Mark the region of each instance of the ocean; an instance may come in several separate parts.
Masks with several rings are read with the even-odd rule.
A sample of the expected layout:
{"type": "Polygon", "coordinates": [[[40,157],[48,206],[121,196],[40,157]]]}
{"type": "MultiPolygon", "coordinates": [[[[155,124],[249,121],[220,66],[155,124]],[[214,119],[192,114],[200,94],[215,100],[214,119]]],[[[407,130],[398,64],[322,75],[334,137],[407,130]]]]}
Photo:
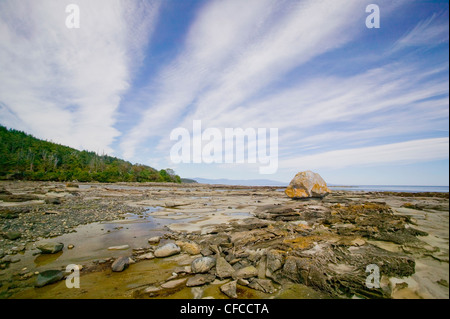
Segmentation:
{"type": "Polygon", "coordinates": [[[336,190],[359,191],[379,191],[402,192],[413,192],[411,193],[420,192],[449,192],[449,186],[418,186],[386,185],[365,185],[343,186],[339,186],[327,185],[332,190],[336,190]]]}

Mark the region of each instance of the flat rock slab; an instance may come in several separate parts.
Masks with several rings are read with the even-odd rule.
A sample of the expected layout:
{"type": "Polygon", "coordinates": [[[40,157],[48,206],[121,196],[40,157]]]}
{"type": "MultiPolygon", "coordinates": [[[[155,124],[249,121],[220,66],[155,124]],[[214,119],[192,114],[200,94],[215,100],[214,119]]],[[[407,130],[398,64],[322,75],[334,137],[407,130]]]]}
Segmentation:
{"type": "Polygon", "coordinates": [[[108,247],[108,250],[125,250],[130,248],[130,246],[128,245],[121,245],[117,246],[114,246],[108,247]]]}
{"type": "Polygon", "coordinates": [[[209,274],[198,274],[193,277],[189,278],[187,282],[186,281],[186,286],[189,287],[201,286],[202,285],[213,282],[215,279],[215,275],[209,274]]]}
{"type": "Polygon", "coordinates": [[[45,242],[45,243],[40,244],[36,247],[44,254],[53,254],[58,252],[62,250],[64,246],[64,244],[62,243],[49,242],[45,242]]]}
{"type": "Polygon", "coordinates": [[[181,278],[183,279],[179,279],[171,280],[162,284],[161,287],[165,289],[172,289],[180,286],[184,284],[187,280],[187,278],[181,278]]]}
{"type": "Polygon", "coordinates": [[[46,270],[46,271],[39,273],[34,286],[39,288],[56,282],[62,280],[64,276],[63,272],[59,270],[46,270]]]}
{"type": "Polygon", "coordinates": [[[229,298],[233,298],[234,299],[238,298],[237,293],[237,288],[236,281],[232,281],[228,283],[221,286],[220,288],[221,292],[228,296],[229,298]]]}

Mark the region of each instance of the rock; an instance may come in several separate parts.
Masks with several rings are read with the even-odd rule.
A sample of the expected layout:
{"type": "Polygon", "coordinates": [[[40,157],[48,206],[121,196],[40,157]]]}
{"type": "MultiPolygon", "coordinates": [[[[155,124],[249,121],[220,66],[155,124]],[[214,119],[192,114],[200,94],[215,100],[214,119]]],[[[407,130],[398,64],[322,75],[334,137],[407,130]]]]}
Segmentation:
{"type": "Polygon", "coordinates": [[[45,242],[45,243],[40,244],[36,247],[44,254],[53,254],[58,252],[62,250],[64,246],[64,244],[62,243],[49,242],[45,242]]]}
{"type": "Polygon", "coordinates": [[[15,256],[11,258],[10,262],[12,263],[16,263],[20,261],[21,259],[19,257],[15,256]]]}
{"type": "Polygon", "coordinates": [[[183,251],[191,255],[195,255],[200,254],[201,249],[200,248],[196,243],[188,242],[176,242],[177,245],[180,246],[183,251]]]}
{"type": "Polygon", "coordinates": [[[61,204],[61,203],[60,199],[59,199],[55,197],[48,197],[50,198],[45,198],[45,200],[44,200],[46,204],[52,204],[57,205],[61,204]]]}
{"type": "Polygon", "coordinates": [[[245,279],[241,278],[240,277],[237,281],[237,284],[244,286],[248,286],[249,285],[249,281],[245,279]]]}
{"type": "Polygon", "coordinates": [[[63,271],[57,270],[47,270],[38,274],[35,284],[35,287],[42,287],[49,284],[54,283],[63,279],[64,275],[63,271]]]}
{"type": "Polygon", "coordinates": [[[223,257],[219,256],[218,256],[216,260],[216,274],[220,279],[231,277],[235,270],[234,269],[223,257]]]}
{"type": "Polygon", "coordinates": [[[228,283],[221,286],[220,288],[221,292],[228,296],[229,298],[233,298],[234,299],[238,298],[237,294],[237,290],[236,281],[232,281],[228,283]]]}
{"type": "Polygon", "coordinates": [[[256,277],[258,274],[258,270],[253,266],[248,266],[246,267],[245,267],[235,271],[232,276],[234,278],[232,279],[247,278],[256,277]]]}
{"type": "Polygon", "coordinates": [[[125,250],[130,248],[130,246],[128,245],[122,245],[118,246],[114,246],[108,247],[108,250],[125,250]]]}
{"type": "Polygon", "coordinates": [[[203,273],[208,272],[211,268],[215,266],[216,262],[215,258],[208,256],[204,257],[201,257],[194,259],[191,265],[191,269],[193,273],[203,273]]]}
{"type": "Polygon", "coordinates": [[[115,260],[111,266],[112,271],[117,272],[121,272],[127,268],[129,266],[130,262],[130,258],[126,256],[122,256],[115,260]]]}
{"type": "Polygon", "coordinates": [[[154,255],[159,258],[171,256],[175,254],[178,254],[181,250],[179,246],[173,243],[169,243],[162,246],[160,247],[155,250],[154,255]]]}
{"type": "Polygon", "coordinates": [[[4,235],[7,239],[11,240],[15,240],[21,237],[21,233],[20,232],[10,231],[8,233],[7,231],[4,235]]]}
{"type": "Polygon", "coordinates": [[[148,243],[151,244],[158,244],[160,241],[160,237],[158,236],[154,236],[156,237],[152,237],[148,239],[148,243]]]}
{"type": "Polygon", "coordinates": [[[187,281],[187,278],[181,278],[183,279],[179,279],[171,280],[162,284],[161,287],[167,289],[172,289],[177,287],[183,284],[187,281]]]}
{"type": "Polygon", "coordinates": [[[251,281],[248,286],[249,287],[253,289],[261,291],[267,293],[271,293],[275,292],[275,289],[273,285],[271,280],[267,279],[259,279],[259,278],[251,281]]]}
{"type": "Polygon", "coordinates": [[[283,265],[285,260],[285,255],[282,251],[271,249],[273,250],[268,251],[266,257],[266,268],[272,273],[282,268],[283,265]]]}
{"type": "Polygon", "coordinates": [[[200,286],[209,283],[213,282],[215,279],[215,275],[209,274],[198,274],[188,279],[187,283],[186,281],[186,286],[189,287],[200,286]]]}
{"type": "Polygon", "coordinates": [[[74,247],[74,245],[72,244],[70,244],[66,247],[69,249],[73,249],[74,247]]]}
{"type": "Polygon", "coordinates": [[[155,258],[154,254],[150,252],[145,254],[144,254],[137,257],[138,260],[149,260],[155,258]]]}
{"type": "Polygon", "coordinates": [[[150,286],[146,288],[145,287],[144,293],[154,294],[155,293],[161,291],[161,289],[163,288],[154,286],[150,286]]]}
{"type": "Polygon", "coordinates": [[[298,172],[295,177],[291,181],[288,187],[286,188],[285,193],[291,198],[297,199],[298,198],[304,198],[319,197],[321,198],[327,195],[331,192],[327,186],[325,182],[320,175],[311,171],[298,172]]]}

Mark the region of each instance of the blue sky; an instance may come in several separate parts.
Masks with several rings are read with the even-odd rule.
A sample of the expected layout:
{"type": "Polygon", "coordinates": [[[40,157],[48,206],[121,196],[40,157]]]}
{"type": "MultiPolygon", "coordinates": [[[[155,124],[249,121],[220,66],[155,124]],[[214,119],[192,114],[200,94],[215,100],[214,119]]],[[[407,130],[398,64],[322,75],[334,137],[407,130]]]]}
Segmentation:
{"type": "Polygon", "coordinates": [[[196,1],[178,0],[12,1],[0,0],[0,124],[25,131],[38,137],[74,147],[112,155],[160,169],[170,167],[183,177],[246,179],[269,179],[287,182],[299,171],[310,170],[318,172],[330,184],[448,185],[449,173],[449,14],[448,1],[404,1],[326,0],[321,1],[255,0],[196,1]],[[170,140],[170,132],[179,126],[192,132],[193,120],[201,120],[203,128],[278,128],[278,171],[273,175],[260,175],[260,163],[228,164],[172,163],[169,152],[176,141],[170,140]],[[65,24],[67,5],[74,3],[80,7],[80,28],[68,29],[65,24]],[[380,28],[366,28],[366,6],[373,3],[380,7],[380,28]]]}

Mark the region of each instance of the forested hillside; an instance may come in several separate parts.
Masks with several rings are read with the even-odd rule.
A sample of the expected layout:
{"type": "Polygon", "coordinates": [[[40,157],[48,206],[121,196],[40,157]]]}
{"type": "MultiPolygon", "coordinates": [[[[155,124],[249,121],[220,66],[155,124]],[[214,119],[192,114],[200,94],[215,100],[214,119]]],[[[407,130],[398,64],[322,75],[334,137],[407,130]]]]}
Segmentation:
{"type": "Polygon", "coordinates": [[[170,169],[160,171],[145,165],[135,164],[113,157],[105,155],[98,155],[94,152],[81,151],[65,146],[38,139],[26,133],[5,127],[0,125],[0,179],[7,179],[12,180],[16,179],[50,181],[71,181],[88,182],[92,181],[105,182],[175,182],[180,183],[181,179],[170,169]]]}

